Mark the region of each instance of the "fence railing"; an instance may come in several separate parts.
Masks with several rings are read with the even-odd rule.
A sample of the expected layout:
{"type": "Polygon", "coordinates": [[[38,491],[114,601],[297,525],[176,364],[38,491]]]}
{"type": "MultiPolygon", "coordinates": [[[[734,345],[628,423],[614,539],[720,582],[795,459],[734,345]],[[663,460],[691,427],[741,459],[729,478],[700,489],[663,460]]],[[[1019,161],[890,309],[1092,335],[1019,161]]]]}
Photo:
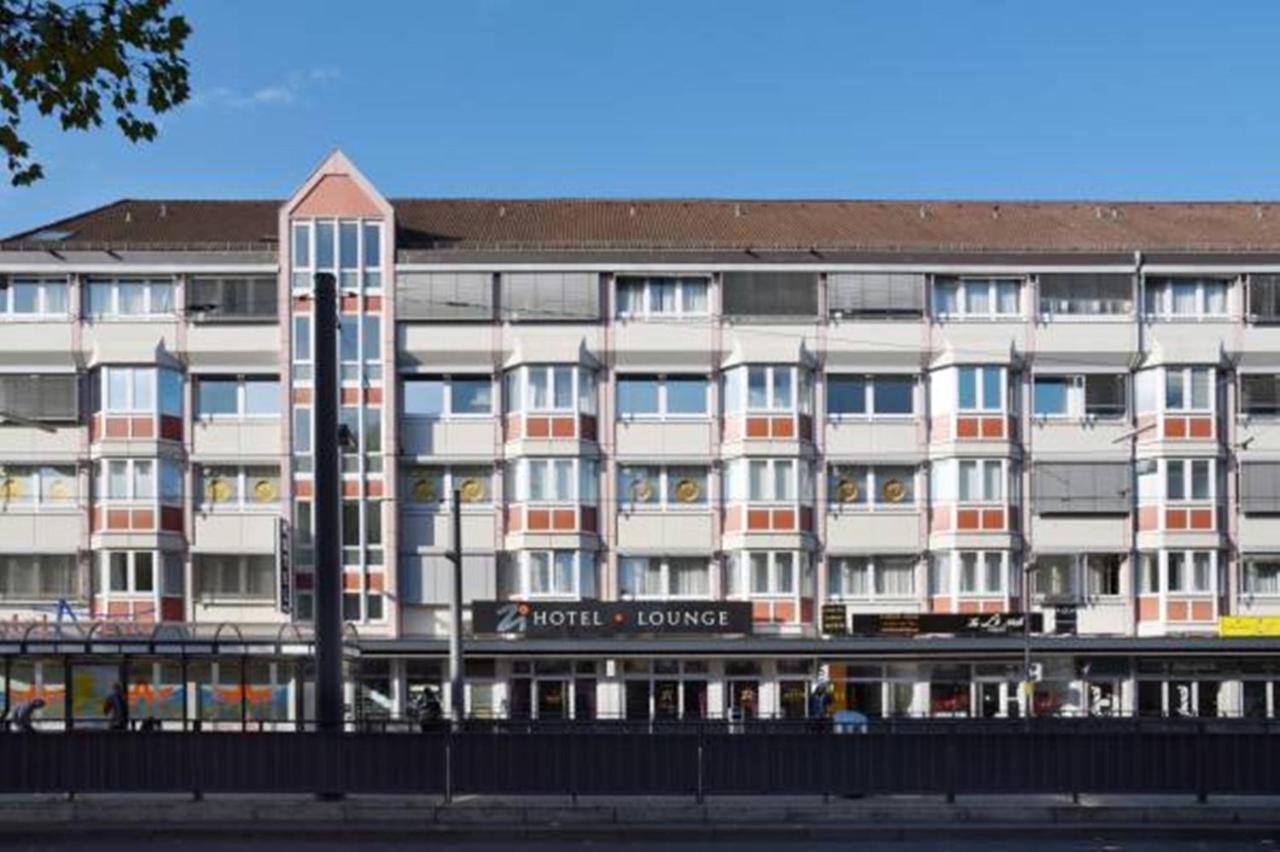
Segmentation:
{"type": "Polygon", "coordinates": [[[378,733],[296,734],[80,732],[0,735],[0,793],[164,792],[223,793],[597,795],[727,795],[956,794],[1041,793],[1275,794],[1280,792],[1280,730],[1265,723],[1111,720],[1100,724],[1089,720],[984,722],[931,720],[927,722],[868,725],[864,732],[844,734],[812,730],[730,732],[693,726],[654,732],[597,729],[513,731],[499,727],[411,735],[378,733]]]}

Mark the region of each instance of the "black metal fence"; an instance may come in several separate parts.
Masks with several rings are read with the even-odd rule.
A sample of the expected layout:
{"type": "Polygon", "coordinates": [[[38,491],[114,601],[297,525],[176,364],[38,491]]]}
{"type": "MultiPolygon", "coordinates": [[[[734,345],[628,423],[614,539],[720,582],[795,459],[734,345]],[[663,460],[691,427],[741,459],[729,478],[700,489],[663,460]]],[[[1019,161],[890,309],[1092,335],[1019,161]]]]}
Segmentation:
{"type": "Polygon", "coordinates": [[[933,720],[870,726],[864,732],[844,734],[801,729],[739,732],[691,727],[655,732],[594,728],[514,732],[501,728],[408,735],[384,733],[297,734],[72,732],[64,734],[11,734],[0,736],[0,793],[133,792],[372,794],[649,795],[908,794],[1053,793],[1280,794],[1280,727],[1239,721],[1025,721],[1001,723],[933,720]]]}

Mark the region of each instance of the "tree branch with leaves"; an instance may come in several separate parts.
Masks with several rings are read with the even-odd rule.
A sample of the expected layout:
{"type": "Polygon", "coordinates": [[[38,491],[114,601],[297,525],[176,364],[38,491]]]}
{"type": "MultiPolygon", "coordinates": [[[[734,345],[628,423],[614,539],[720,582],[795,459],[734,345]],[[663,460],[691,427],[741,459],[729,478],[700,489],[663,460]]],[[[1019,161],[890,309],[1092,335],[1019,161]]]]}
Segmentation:
{"type": "Polygon", "coordinates": [[[26,111],[33,109],[43,116],[55,116],[64,130],[97,128],[112,117],[123,136],[133,142],[154,140],[158,130],[153,118],[189,99],[188,64],[182,53],[192,28],[183,16],[169,14],[170,0],[106,0],[69,4],[37,0],[0,0],[0,145],[13,185],[28,185],[45,176],[41,164],[32,158],[31,144],[22,137],[22,122],[26,111]]]}

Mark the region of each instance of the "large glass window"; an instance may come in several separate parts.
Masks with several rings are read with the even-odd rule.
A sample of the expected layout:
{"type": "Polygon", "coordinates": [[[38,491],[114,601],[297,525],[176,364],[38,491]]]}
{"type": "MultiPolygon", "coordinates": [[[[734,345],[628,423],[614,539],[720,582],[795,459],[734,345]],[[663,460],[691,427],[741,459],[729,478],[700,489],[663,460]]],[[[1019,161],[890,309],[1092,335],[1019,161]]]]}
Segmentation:
{"type": "Polygon", "coordinates": [[[1280,556],[1274,555],[1246,557],[1243,562],[1243,590],[1247,595],[1273,597],[1280,596],[1280,556]]]}
{"type": "Polygon", "coordinates": [[[532,365],[514,368],[504,376],[505,410],[509,412],[578,412],[592,414],[596,412],[596,389],[594,373],[584,368],[575,366],[532,365]]]}
{"type": "Polygon", "coordinates": [[[959,500],[967,502],[998,502],[1003,499],[1004,465],[1003,460],[960,460],[958,464],[959,480],[959,500]]]}
{"type": "Polygon", "coordinates": [[[619,560],[619,591],[623,599],[668,598],[707,598],[710,594],[710,559],[703,557],[622,556],[619,560]]]}
{"type": "Polygon", "coordinates": [[[444,416],[491,416],[493,412],[493,392],[492,379],[488,376],[405,376],[402,381],[403,413],[407,416],[439,417],[444,416]]]}
{"type": "Polygon", "coordinates": [[[965,278],[952,278],[940,277],[935,279],[933,286],[933,316],[938,319],[946,319],[1014,317],[1021,315],[1020,297],[1022,281],[1017,279],[965,278]]]}
{"type": "Polygon", "coordinates": [[[43,317],[65,318],[68,312],[68,285],[65,278],[32,278],[19,276],[10,279],[8,287],[0,289],[0,316],[8,316],[18,319],[31,319],[43,317]]]}
{"type": "Polygon", "coordinates": [[[504,592],[519,597],[542,598],[593,598],[597,595],[596,568],[596,554],[589,551],[559,550],[534,550],[507,554],[502,558],[500,570],[504,592]]]}
{"type": "Polygon", "coordinates": [[[196,378],[196,413],[198,417],[238,417],[279,416],[281,404],[281,392],[279,379],[273,376],[202,376],[196,378]]]}
{"type": "Polygon", "coordinates": [[[1148,318],[1190,318],[1223,317],[1227,316],[1227,299],[1230,286],[1230,279],[1208,278],[1149,278],[1144,283],[1144,312],[1148,318]]]}
{"type": "Polygon", "coordinates": [[[1004,410],[1004,368],[996,366],[965,366],[957,368],[958,382],[958,400],[959,410],[963,412],[1000,412],[1004,410]]]}
{"type": "Polygon", "coordinates": [[[855,415],[903,416],[912,414],[914,410],[913,400],[915,381],[914,376],[898,375],[848,375],[830,374],[827,379],[828,416],[835,417],[855,415]]]}
{"type": "Polygon", "coordinates": [[[79,490],[76,469],[69,466],[15,465],[5,464],[0,466],[0,511],[58,509],[75,507],[79,490]]]}
{"type": "Polygon", "coordinates": [[[705,416],[708,412],[708,378],[701,376],[669,375],[620,375],[617,380],[617,402],[618,414],[620,418],[674,416],[705,416]]]}
{"type": "Polygon", "coordinates": [[[656,509],[705,508],[708,504],[708,468],[704,466],[671,466],[639,465],[623,464],[618,467],[619,485],[619,503],[628,511],[650,508],[656,509]]]}
{"type": "Polygon", "coordinates": [[[831,559],[829,570],[829,590],[832,598],[847,599],[910,598],[915,596],[915,570],[916,558],[912,556],[876,555],[878,556],[835,557],[831,559]]]}
{"type": "Polygon", "coordinates": [[[212,602],[243,600],[259,602],[274,601],[277,591],[275,557],[268,554],[239,555],[233,554],[201,554],[193,555],[193,572],[197,595],[201,601],[212,602]]]}
{"type": "Polygon", "coordinates": [[[619,276],[616,285],[616,313],[619,318],[640,318],[705,317],[709,314],[708,291],[709,282],[707,278],[619,276]]]}
{"type": "Polygon", "coordinates": [[[745,410],[751,412],[791,412],[810,413],[812,409],[812,377],[808,370],[791,366],[779,365],[754,365],[746,367],[737,367],[725,370],[723,380],[725,413],[736,413],[745,410]]]}
{"type": "Polygon", "coordinates": [[[915,467],[903,465],[877,465],[873,466],[834,464],[829,467],[828,482],[828,503],[833,508],[876,506],[887,507],[909,507],[915,504],[915,467]]]}
{"type": "Polygon", "coordinates": [[[138,318],[152,316],[174,316],[174,285],[171,279],[92,278],[87,283],[87,316],[91,319],[116,318],[138,318]]]}
{"type": "Polygon", "coordinates": [[[1171,459],[1165,461],[1166,471],[1166,498],[1172,501],[1191,500],[1202,501],[1212,499],[1213,490],[1213,459],[1171,459]]]}
{"type": "Polygon", "coordinates": [[[1166,385],[1165,402],[1165,411],[1197,411],[1206,412],[1214,410],[1212,395],[1214,370],[1208,367],[1190,367],[1182,368],[1170,367],[1165,370],[1166,385]]]}
{"type": "Polygon", "coordinates": [[[959,551],[958,556],[960,567],[960,593],[967,595],[981,595],[1004,594],[1006,586],[1006,571],[1007,553],[1002,551],[959,551]]]}
{"type": "Polygon", "coordinates": [[[592,459],[568,458],[523,458],[508,463],[506,486],[509,490],[509,499],[519,502],[573,502],[593,504],[598,500],[598,463],[592,459]]]}

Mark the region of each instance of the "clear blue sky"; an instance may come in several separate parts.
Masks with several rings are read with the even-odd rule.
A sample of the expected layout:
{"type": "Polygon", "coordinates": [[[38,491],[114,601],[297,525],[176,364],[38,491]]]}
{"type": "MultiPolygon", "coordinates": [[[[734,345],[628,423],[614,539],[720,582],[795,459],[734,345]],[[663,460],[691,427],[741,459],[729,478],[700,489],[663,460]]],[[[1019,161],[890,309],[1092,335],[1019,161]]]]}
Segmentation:
{"type": "Polygon", "coordinates": [[[675,196],[1069,198],[1280,198],[1280,2],[1085,1],[1027,2],[916,0],[805,2],[801,0],[401,0],[188,0],[179,4],[195,27],[190,52],[195,100],[165,117],[158,142],[133,147],[113,131],[65,135],[48,125],[27,127],[50,176],[32,188],[0,188],[0,234],[123,197],[283,197],[331,146],[343,147],[387,195],[502,196],[642,195],[675,196]]]}

